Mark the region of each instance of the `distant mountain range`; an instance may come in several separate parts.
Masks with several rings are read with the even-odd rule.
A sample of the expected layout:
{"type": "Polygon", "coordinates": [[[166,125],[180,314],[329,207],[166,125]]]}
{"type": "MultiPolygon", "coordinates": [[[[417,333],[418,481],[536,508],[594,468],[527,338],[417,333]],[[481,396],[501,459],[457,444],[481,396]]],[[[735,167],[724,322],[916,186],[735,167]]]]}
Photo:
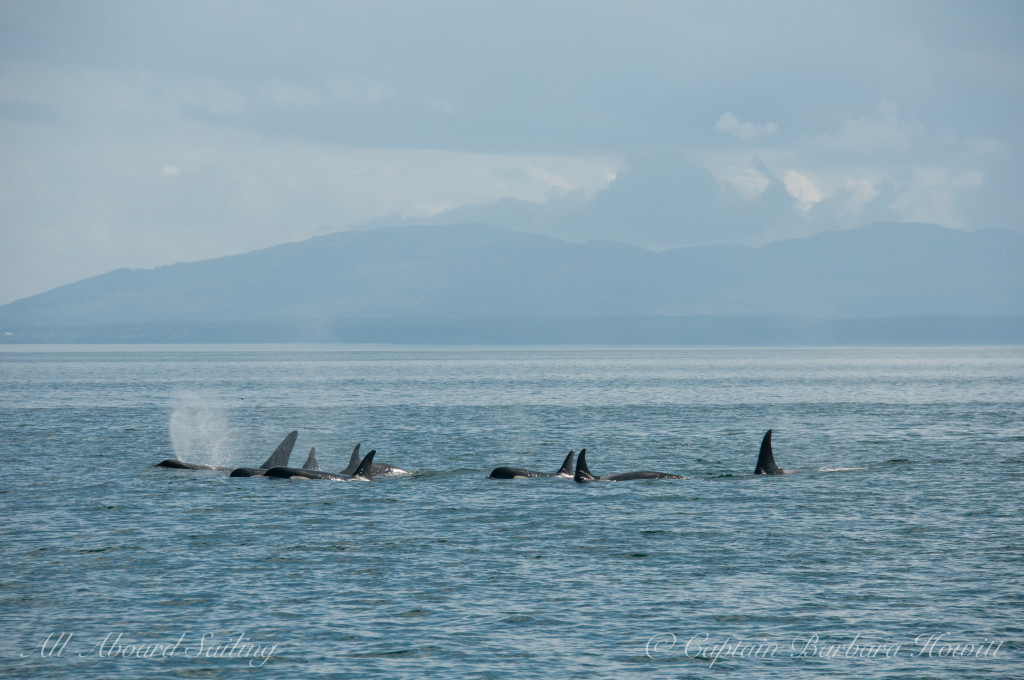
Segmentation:
{"type": "Polygon", "coordinates": [[[917,328],[906,341],[939,341],[965,324],[987,329],[977,341],[1024,341],[1024,234],[1002,230],[959,231],[926,224],[888,223],[773,243],[762,247],[700,247],[655,252],[619,243],[596,241],[580,244],[484,225],[400,227],[336,233],[245,254],[143,270],[118,270],[0,306],[0,331],[8,342],[228,341],[467,342],[694,342],[754,344],[766,335],[780,342],[843,342],[872,327],[917,328]]]}

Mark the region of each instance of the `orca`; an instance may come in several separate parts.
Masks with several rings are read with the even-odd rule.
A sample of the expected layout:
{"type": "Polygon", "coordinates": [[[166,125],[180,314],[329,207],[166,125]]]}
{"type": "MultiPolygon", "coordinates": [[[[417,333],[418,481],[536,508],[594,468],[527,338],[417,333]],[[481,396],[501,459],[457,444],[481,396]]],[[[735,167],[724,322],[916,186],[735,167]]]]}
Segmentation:
{"type": "MultiPolygon", "coordinates": [[[[298,435],[298,431],[292,431],[282,441],[267,460],[258,468],[242,468],[238,470],[248,470],[255,474],[262,474],[265,470],[275,466],[287,465],[288,460],[298,435]]],[[[200,470],[212,470],[227,471],[233,469],[227,467],[186,463],[176,459],[167,459],[155,465],[159,467],[177,469],[200,470]]]]}
{"type": "MultiPolygon", "coordinates": [[[[231,471],[229,477],[244,477],[265,476],[266,471],[269,467],[282,466],[286,466],[288,461],[286,456],[279,465],[272,465],[268,467],[254,468],[237,468],[231,471]]],[[[306,461],[302,466],[305,469],[320,470],[315,457],[315,447],[312,447],[306,461]]]]}
{"type": "Polygon", "coordinates": [[[191,470],[203,470],[228,471],[232,469],[228,467],[187,463],[176,459],[166,459],[156,464],[155,467],[160,467],[172,469],[191,470]]]}
{"type": "Polygon", "coordinates": [[[787,471],[778,467],[774,459],[771,440],[772,436],[772,429],[769,429],[764,436],[761,444],[758,458],[754,473],[756,475],[776,475],[787,474],[787,471]]]}
{"type": "Polygon", "coordinates": [[[585,456],[586,449],[582,449],[579,454],[576,467],[575,473],[573,478],[576,483],[583,483],[593,481],[620,481],[666,479],[687,479],[687,477],[667,473],[650,471],[635,471],[608,475],[594,476],[589,470],[586,463],[585,456]]]}
{"type": "MultiPolygon", "coordinates": [[[[388,476],[394,476],[410,474],[408,471],[386,463],[373,463],[372,468],[372,474],[375,477],[388,476]]],[[[339,474],[353,475],[360,464],[359,450],[362,443],[357,443],[352,452],[348,466],[339,474]]]]}
{"type": "Polygon", "coordinates": [[[301,468],[273,467],[266,471],[265,476],[273,478],[284,478],[323,479],[337,481],[372,481],[372,461],[376,450],[371,450],[363,459],[351,475],[343,473],[333,473],[301,468]]]}
{"type": "Polygon", "coordinates": [[[543,477],[573,478],[573,461],[575,454],[575,450],[571,450],[565,459],[560,469],[553,473],[543,472],[510,467],[500,467],[496,468],[490,473],[489,478],[496,479],[509,479],[543,477]]]}

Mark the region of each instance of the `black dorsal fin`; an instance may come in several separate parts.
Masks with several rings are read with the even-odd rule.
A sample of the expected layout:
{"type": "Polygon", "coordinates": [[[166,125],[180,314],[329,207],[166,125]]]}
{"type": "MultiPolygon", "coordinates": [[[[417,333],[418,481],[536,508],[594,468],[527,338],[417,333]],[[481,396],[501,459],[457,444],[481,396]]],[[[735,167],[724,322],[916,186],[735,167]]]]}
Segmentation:
{"type": "Polygon", "coordinates": [[[573,465],[575,454],[575,450],[571,450],[565,459],[560,469],[557,471],[556,475],[569,475],[573,474],[573,465]]]}
{"type": "Polygon", "coordinates": [[[352,452],[349,463],[341,473],[345,475],[353,475],[358,467],[360,462],[360,458],[359,454],[361,443],[357,443],[352,452]]]}
{"type": "Polygon", "coordinates": [[[588,469],[585,458],[586,449],[584,447],[579,453],[577,460],[574,477],[574,481],[580,483],[593,480],[595,479],[588,469]]]}
{"type": "Polygon", "coordinates": [[[267,470],[273,467],[286,467],[291,453],[298,435],[298,431],[293,431],[288,434],[271,455],[258,469],[267,470]]]}
{"type": "Polygon", "coordinates": [[[755,474],[765,474],[770,475],[783,474],[783,471],[776,464],[774,458],[771,440],[772,436],[772,431],[770,428],[763,437],[755,470],[755,474]]]}
{"type": "Polygon", "coordinates": [[[364,458],[357,468],[352,476],[363,478],[367,480],[372,480],[372,461],[375,454],[375,450],[371,450],[364,458]]]}
{"type": "Polygon", "coordinates": [[[312,447],[306,460],[302,467],[305,469],[311,470],[320,471],[320,468],[316,459],[315,454],[315,447],[312,447]]]}

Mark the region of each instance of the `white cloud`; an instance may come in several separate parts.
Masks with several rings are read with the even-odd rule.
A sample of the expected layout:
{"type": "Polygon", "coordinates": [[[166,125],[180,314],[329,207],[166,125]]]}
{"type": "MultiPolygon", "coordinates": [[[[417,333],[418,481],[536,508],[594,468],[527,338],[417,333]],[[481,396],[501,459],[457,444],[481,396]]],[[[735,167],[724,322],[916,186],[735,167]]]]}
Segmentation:
{"type": "Polygon", "coordinates": [[[4,234],[4,256],[0,257],[4,302],[67,282],[122,267],[148,267],[238,253],[314,236],[324,223],[340,228],[366,220],[392,216],[422,219],[459,206],[489,203],[506,198],[542,203],[553,195],[580,191],[589,197],[608,186],[625,163],[621,157],[532,154],[491,154],[425,149],[384,149],[337,147],[296,140],[258,140],[252,135],[178,120],[165,135],[124,144],[100,137],[86,142],[75,137],[76,130],[31,127],[0,122],[0,223],[12,225],[4,234]],[[61,260],[59,269],[47,264],[61,260]]]}
{"type": "MultiPolygon", "coordinates": [[[[743,153],[731,148],[714,149],[693,156],[696,163],[710,172],[722,186],[735,191],[747,202],[761,197],[774,180],[780,181],[792,199],[794,209],[806,215],[816,206],[823,206],[819,218],[853,225],[861,214],[869,211],[873,219],[913,220],[955,226],[963,224],[957,209],[962,194],[984,185],[984,164],[1007,159],[1011,155],[1006,143],[990,138],[956,140],[930,133],[920,125],[907,121],[893,102],[882,101],[873,115],[841,119],[833,131],[800,137],[791,142],[763,143],[743,153]],[[942,162],[928,165],[920,164],[921,148],[944,150],[942,162]]],[[[720,119],[716,129],[741,136],[746,125],[728,113],[720,119]]]]}
{"type": "Polygon", "coordinates": [[[978,170],[971,170],[956,172],[944,167],[934,166],[930,167],[914,167],[908,176],[897,184],[897,197],[889,206],[901,219],[910,221],[940,223],[952,227],[962,226],[961,219],[956,210],[957,197],[965,190],[981,187],[984,183],[984,174],[978,170]]]}
{"type": "Polygon", "coordinates": [[[778,126],[774,123],[756,124],[748,122],[743,122],[734,115],[730,113],[725,113],[717,121],[715,127],[716,131],[732,135],[744,141],[750,141],[759,137],[770,136],[774,135],[778,133],[778,126]]]}
{"type": "Polygon", "coordinates": [[[719,179],[735,190],[745,199],[752,199],[761,195],[771,185],[771,179],[752,167],[732,167],[725,170],[718,175],[719,179]]]}
{"type": "Polygon", "coordinates": [[[763,172],[764,165],[756,153],[730,151],[716,151],[692,156],[694,164],[707,170],[723,187],[735,192],[744,200],[756,199],[770,186],[773,180],[763,172]]]}
{"type": "Polygon", "coordinates": [[[840,123],[838,131],[822,134],[805,140],[807,148],[817,154],[850,159],[869,157],[891,157],[909,152],[915,140],[925,133],[919,126],[912,124],[901,117],[898,107],[891,102],[883,101],[878,108],[878,115],[844,119],[840,123]]]}
{"type": "Polygon", "coordinates": [[[878,181],[870,178],[862,177],[848,177],[843,180],[840,189],[846,196],[841,208],[843,216],[854,216],[859,215],[864,207],[879,195],[878,181]]]}
{"type": "Polygon", "coordinates": [[[809,177],[794,170],[789,170],[784,175],[783,182],[788,193],[795,199],[797,208],[804,213],[808,212],[814,205],[822,201],[825,196],[809,177]]]}
{"type": "Polygon", "coordinates": [[[608,186],[616,179],[619,170],[622,169],[623,163],[610,158],[603,160],[603,168],[593,165],[592,160],[584,158],[580,159],[564,158],[560,159],[548,158],[545,166],[530,164],[525,167],[530,177],[548,189],[543,197],[538,197],[535,201],[543,200],[552,195],[564,195],[581,190],[584,197],[589,199],[608,186]]]}
{"type": "Polygon", "coordinates": [[[930,8],[924,23],[918,5],[894,6],[882,24],[864,3],[824,3],[807,13],[801,6],[713,5],[697,16],[683,3],[650,3],[638,8],[573,0],[521,8],[520,3],[496,3],[483,12],[459,2],[440,12],[430,3],[407,3],[399,13],[385,3],[316,3],[299,13],[268,3],[197,4],[190,13],[150,3],[137,11],[67,5],[55,14],[45,3],[24,3],[2,14],[10,40],[0,56],[0,292],[49,275],[67,280],[117,266],[143,266],[236,252],[306,236],[306,230],[393,214],[428,216],[440,210],[502,199],[542,202],[560,194],[592,196],[616,179],[624,158],[690,159],[711,173],[723,191],[708,190],[706,173],[652,161],[649,174],[635,173],[607,203],[630,219],[610,216],[603,237],[634,241],[645,228],[666,246],[684,245],[698,232],[746,243],[772,235],[858,225],[864,219],[918,219],[980,227],[980,221],[1020,228],[1012,208],[1021,168],[1018,152],[1022,44],[1013,30],[1019,11],[974,12],[967,5],[930,8]],[[706,197],[701,213],[673,228],[635,225],[670,223],[683,202],[706,197]]]}

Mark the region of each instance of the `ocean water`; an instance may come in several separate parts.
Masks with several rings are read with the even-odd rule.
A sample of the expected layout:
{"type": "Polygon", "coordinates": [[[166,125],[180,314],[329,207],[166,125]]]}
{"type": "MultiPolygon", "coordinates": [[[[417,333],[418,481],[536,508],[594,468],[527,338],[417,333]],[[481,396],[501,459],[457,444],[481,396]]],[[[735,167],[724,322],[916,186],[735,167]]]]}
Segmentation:
{"type": "Polygon", "coordinates": [[[764,349],[242,347],[5,348],[0,354],[0,419],[4,474],[0,489],[0,676],[55,678],[453,678],[705,678],[1012,678],[1024,672],[1024,348],[764,349]],[[229,478],[225,473],[154,468],[164,458],[239,466],[260,464],[291,429],[300,430],[294,464],[314,445],[322,468],[340,471],[355,443],[414,474],[365,483],[229,478]],[[488,471],[502,464],[554,472],[570,449],[583,447],[594,474],[650,469],[686,475],[690,479],[585,484],[559,479],[490,480],[488,471]],[[773,427],[776,461],[794,474],[772,477],[752,475],[761,436],[773,427]]]}

